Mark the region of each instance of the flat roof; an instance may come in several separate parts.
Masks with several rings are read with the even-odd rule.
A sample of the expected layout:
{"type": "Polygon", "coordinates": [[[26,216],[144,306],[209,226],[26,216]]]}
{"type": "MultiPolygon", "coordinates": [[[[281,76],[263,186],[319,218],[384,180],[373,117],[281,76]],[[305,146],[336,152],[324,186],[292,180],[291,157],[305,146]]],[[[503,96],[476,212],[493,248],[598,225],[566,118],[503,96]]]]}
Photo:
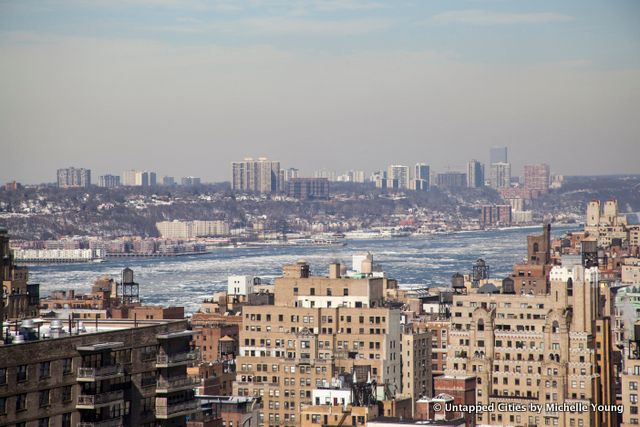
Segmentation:
{"type": "Polygon", "coordinates": [[[202,400],[206,403],[222,403],[235,404],[250,403],[256,400],[256,398],[251,396],[227,396],[205,395],[196,395],[195,398],[202,400]]]}
{"type": "Polygon", "coordinates": [[[84,351],[93,352],[97,351],[108,350],[123,347],[124,343],[122,342],[107,342],[105,343],[99,343],[91,345],[79,346],[77,348],[78,351],[84,351]]]}
{"type": "Polygon", "coordinates": [[[160,334],[157,335],[157,339],[170,339],[182,337],[190,337],[193,335],[193,331],[187,330],[183,330],[185,331],[172,332],[168,333],[160,334]]]}

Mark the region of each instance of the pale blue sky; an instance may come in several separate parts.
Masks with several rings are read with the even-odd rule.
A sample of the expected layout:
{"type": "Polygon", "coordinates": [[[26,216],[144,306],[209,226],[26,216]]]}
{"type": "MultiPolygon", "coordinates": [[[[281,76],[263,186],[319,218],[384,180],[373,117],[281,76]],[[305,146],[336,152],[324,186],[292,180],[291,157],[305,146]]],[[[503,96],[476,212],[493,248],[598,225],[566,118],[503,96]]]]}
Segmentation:
{"type": "Polygon", "coordinates": [[[516,174],[525,163],[547,161],[554,172],[570,174],[640,173],[640,1],[453,0],[449,1],[311,0],[307,1],[91,0],[0,1],[0,144],[3,153],[0,180],[16,179],[27,183],[53,180],[56,168],[71,165],[93,168],[95,175],[132,168],[155,170],[161,175],[194,175],[216,181],[228,179],[229,161],[249,156],[267,156],[310,173],[317,168],[375,170],[392,163],[428,162],[435,170],[460,169],[472,157],[486,162],[490,145],[508,145],[516,174]]]}

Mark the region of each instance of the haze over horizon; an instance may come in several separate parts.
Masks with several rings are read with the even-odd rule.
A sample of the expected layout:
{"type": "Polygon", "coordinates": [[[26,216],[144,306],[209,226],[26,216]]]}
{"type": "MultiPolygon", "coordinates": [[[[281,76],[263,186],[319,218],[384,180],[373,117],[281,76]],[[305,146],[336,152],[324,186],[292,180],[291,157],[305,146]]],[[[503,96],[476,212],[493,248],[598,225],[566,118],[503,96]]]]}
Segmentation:
{"type": "Polygon", "coordinates": [[[640,25],[640,3],[631,0],[601,3],[594,0],[557,2],[549,1],[472,0],[432,1],[318,0],[314,1],[80,0],[0,1],[0,154],[0,183],[14,179],[27,184],[54,181],[56,169],[69,166],[92,168],[93,176],[135,168],[178,177],[192,175],[213,182],[229,180],[230,161],[265,156],[310,175],[317,169],[373,171],[394,164],[428,163],[435,171],[461,170],[472,157],[487,164],[490,146],[507,145],[514,175],[521,175],[523,164],[548,162],[553,173],[576,175],[640,173],[640,25]]]}

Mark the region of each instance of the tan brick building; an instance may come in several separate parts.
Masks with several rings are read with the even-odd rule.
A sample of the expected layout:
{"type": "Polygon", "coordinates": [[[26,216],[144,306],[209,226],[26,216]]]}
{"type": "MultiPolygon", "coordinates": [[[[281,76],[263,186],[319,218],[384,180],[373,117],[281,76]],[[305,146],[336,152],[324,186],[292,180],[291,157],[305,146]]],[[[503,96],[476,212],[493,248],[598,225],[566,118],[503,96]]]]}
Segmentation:
{"type": "Polygon", "coordinates": [[[234,395],[262,397],[261,426],[299,426],[302,405],[311,404],[311,393],[314,388],[329,383],[339,372],[352,372],[355,367],[364,367],[370,371],[372,380],[388,393],[394,395],[401,392],[400,342],[401,338],[400,311],[383,306],[384,281],[377,278],[354,279],[341,277],[339,264],[331,264],[329,277],[310,277],[308,263],[300,262],[284,267],[284,276],[275,280],[275,305],[248,305],[243,308],[243,324],[240,333],[239,355],[236,361],[237,373],[234,395]]]}
{"type": "MultiPolygon", "coordinates": [[[[603,401],[603,396],[611,397],[610,393],[603,392],[602,367],[598,362],[597,342],[607,338],[597,337],[596,321],[598,317],[599,298],[597,268],[588,269],[578,266],[568,272],[566,280],[552,280],[550,293],[545,295],[521,295],[498,293],[482,293],[482,287],[478,293],[454,295],[446,372],[450,375],[471,375],[477,377],[477,404],[513,405],[522,407],[521,411],[505,405],[491,413],[486,412],[477,416],[477,423],[492,425],[529,425],[592,426],[605,425],[605,417],[602,411],[592,411],[590,404],[613,403],[603,401]],[[549,404],[584,405],[585,410],[571,411],[545,406],[549,404]],[[533,404],[542,405],[540,411],[531,410],[533,404]]],[[[563,276],[556,272],[555,277],[563,276]]]]}
{"type": "Polygon", "coordinates": [[[423,397],[432,397],[432,380],[431,333],[424,325],[419,323],[415,324],[406,325],[402,335],[402,344],[401,348],[402,356],[402,395],[411,397],[412,403],[423,397]]]}

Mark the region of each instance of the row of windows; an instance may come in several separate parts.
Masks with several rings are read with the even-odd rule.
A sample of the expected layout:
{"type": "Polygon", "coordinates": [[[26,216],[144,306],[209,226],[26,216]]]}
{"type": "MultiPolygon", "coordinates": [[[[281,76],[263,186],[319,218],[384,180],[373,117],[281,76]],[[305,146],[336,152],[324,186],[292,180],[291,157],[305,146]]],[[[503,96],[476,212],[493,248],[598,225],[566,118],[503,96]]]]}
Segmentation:
{"type": "MultiPolygon", "coordinates": [[[[42,380],[50,378],[51,374],[51,361],[45,361],[39,363],[37,366],[37,379],[42,380]]],[[[15,367],[16,383],[22,383],[29,380],[28,375],[29,370],[27,365],[20,365],[15,367]]],[[[61,364],[63,375],[71,374],[73,370],[72,365],[72,358],[66,358],[59,361],[54,361],[61,364]]],[[[8,380],[9,368],[0,368],[0,385],[6,385],[8,380]]]]}
{"type": "MultiPolygon", "coordinates": [[[[298,315],[290,315],[290,322],[295,323],[299,323],[301,318],[304,323],[314,323],[314,316],[306,315],[302,316],[298,315]]],[[[369,316],[368,320],[370,324],[380,324],[386,322],[386,316],[369,316]]],[[[262,321],[263,315],[259,313],[246,313],[245,318],[252,321],[262,321]]],[[[333,316],[321,316],[321,323],[333,323],[333,316]]],[[[352,322],[352,316],[349,315],[345,316],[340,316],[340,321],[350,323],[352,322]]],[[[265,314],[264,317],[267,322],[272,321],[272,314],[265,314]]],[[[363,324],[365,323],[365,316],[358,316],[358,323],[363,324]]],[[[277,318],[278,322],[284,322],[284,314],[279,314],[277,318]]]]}
{"type": "MultiPolygon", "coordinates": [[[[349,288],[343,288],[342,291],[342,295],[344,296],[348,296],[349,294],[349,288]]],[[[326,288],[326,296],[332,296],[333,294],[332,288],[326,288]]],[[[315,288],[310,288],[309,291],[309,295],[314,296],[316,295],[315,288]]],[[[294,296],[299,294],[299,290],[298,286],[293,288],[293,292],[294,296]]]]}
{"type": "MultiPolygon", "coordinates": [[[[15,412],[19,412],[27,409],[27,393],[23,393],[10,397],[0,397],[0,415],[3,415],[7,413],[9,404],[9,399],[15,399],[15,412]]],[[[52,390],[48,389],[46,390],[42,390],[38,392],[38,406],[41,408],[48,407],[51,403],[51,398],[52,390]]],[[[60,387],[60,400],[64,403],[69,403],[72,399],[72,385],[60,387]]]]}

